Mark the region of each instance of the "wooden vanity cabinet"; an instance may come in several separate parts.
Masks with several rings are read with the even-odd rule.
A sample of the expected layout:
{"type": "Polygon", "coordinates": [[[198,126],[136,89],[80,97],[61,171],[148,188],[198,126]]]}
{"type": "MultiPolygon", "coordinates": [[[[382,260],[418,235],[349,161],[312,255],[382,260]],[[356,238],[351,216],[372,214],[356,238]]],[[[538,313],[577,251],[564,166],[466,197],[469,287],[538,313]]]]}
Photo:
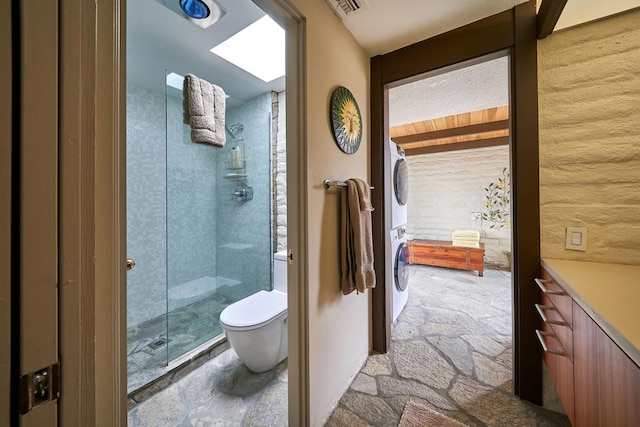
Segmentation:
{"type": "Polygon", "coordinates": [[[540,284],[542,290],[542,332],[540,338],[543,345],[543,359],[569,418],[573,425],[578,427],[605,426],[623,427],[628,426],[640,426],[640,369],[548,273],[543,270],[543,279],[540,284]]]}
{"type": "Polygon", "coordinates": [[[575,426],[640,426],[640,369],[582,309],[578,304],[574,302],[574,346],[575,350],[574,371],[575,397],[575,426]]]}
{"type": "Polygon", "coordinates": [[[542,304],[536,308],[540,314],[544,335],[539,336],[542,345],[544,341],[543,352],[543,360],[554,383],[560,399],[571,422],[575,425],[574,406],[574,369],[573,360],[574,356],[573,329],[573,300],[547,272],[543,271],[541,289],[546,289],[546,293],[542,291],[542,304]]]}

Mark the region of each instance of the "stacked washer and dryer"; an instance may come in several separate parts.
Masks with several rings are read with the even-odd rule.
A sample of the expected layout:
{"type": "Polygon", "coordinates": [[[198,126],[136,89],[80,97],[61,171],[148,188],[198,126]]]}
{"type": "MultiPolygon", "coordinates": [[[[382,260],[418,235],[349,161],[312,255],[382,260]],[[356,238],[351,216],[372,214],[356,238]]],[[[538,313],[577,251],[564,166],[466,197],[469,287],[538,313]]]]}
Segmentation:
{"type": "Polygon", "coordinates": [[[390,232],[391,252],[387,265],[388,277],[387,283],[391,283],[393,288],[392,297],[393,308],[392,321],[395,322],[406,304],[408,299],[409,261],[406,232],[407,216],[408,181],[408,170],[404,150],[393,142],[389,141],[391,173],[391,228],[390,232]]]}

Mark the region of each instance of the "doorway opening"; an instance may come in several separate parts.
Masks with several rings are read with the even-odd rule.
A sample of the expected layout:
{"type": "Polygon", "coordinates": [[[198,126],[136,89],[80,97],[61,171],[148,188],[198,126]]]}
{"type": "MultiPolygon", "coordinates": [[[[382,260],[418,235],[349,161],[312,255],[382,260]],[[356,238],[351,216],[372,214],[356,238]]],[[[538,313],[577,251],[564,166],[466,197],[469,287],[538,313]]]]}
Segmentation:
{"type": "Polygon", "coordinates": [[[136,426],[182,423],[241,423],[245,419],[266,417],[276,424],[287,423],[287,327],[286,208],[285,31],[252,1],[198,1],[211,13],[206,26],[165,0],[146,0],[127,4],[127,124],[126,128],[127,196],[127,363],[130,424],[136,426]],[[267,322],[274,327],[264,332],[267,322]],[[260,42],[260,52],[252,51],[260,42]],[[242,337],[253,334],[249,342],[242,337]]]}
{"type": "MultiPolygon", "coordinates": [[[[406,83],[399,82],[388,89],[389,143],[385,149],[389,152],[391,180],[389,184],[391,225],[391,259],[387,260],[392,297],[391,358],[401,357],[418,343],[429,348],[415,356],[423,359],[423,366],[438,366],[439,380],[426,386],[438,388],[440,382],[475,384],[478,390],[488,387],[512,392],[512,372],[513,312],[510,261],[511,250],[509,58],[506,52],[499,56],[482,57],[470,65],[446,71],[436,70],[406,83]]],[[[456,386],[444,398],[458,406],[465,406],[456,393],[456,386]]],[[[480,399],[486,390],[475,396],[480,399]]]]}
{"type": "MultiPolygon", "coordinates": [[[[385,189],[390,179],[390,162],[385,148],[389,140],[389,104],[388,89],[423,78],[429,73],[437,74],[486,61],[488,55],[502,56],[506,53],[510,57],[509,89],[512,94],[510,109],[510,151],[512,231],[513,335],[513,388],[516,396],[541,404],[542,374],[541,349],[532,332],[540,321],[533,307],[541,297],[536,290],[534,280],[540,269],[538,181],[537,104],[535,9],[528,2],[512,9],[393,52],[372,58],[371,66],[372,138],[372,184],[385,189]]],[[[390,286],[373,291],[373,349],[385,354],[391,345],[392,291],[390,286]]],[[[386,257],[390,250],[386,234],[391,228],[391,220],[382,213],[374,212],[374,240],[377,244],[375,270],[386,281],[388,270],[386,257]]],[[[387,189],[374,195],[374,202],[386,205],[389,195],[387,189]]]]}

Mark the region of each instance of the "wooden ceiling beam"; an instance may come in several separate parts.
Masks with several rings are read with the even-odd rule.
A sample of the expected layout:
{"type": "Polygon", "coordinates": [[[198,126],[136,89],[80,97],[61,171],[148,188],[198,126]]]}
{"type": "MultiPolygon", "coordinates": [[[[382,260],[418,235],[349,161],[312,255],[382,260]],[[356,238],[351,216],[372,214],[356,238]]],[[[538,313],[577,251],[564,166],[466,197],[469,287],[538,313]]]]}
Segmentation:
{"type": "Polygon", "coordinates": [[[536,18],[537,34],[537,39],[543,39],[552,33],[556,25],[567,2],[567,0],[543,0],[541,4],[536,18]]]}
{"type": "Polygon", "coordinates": [[[463,142],[429,146],[410,149],[405,149],[406,156],[437,153],[444,152],[489,147],[503,145],[508,145],[510,142],[510,136],[505,137],[497,137],[463,142]]]}
{"type": "Polygon", "coordinates": [[[502,120],[478,124],[451,128],[434,131],[424,132],[411,135],[392,137],[392,141],[399,145],[418,142],[428,141],[438,139],[483,133],[509,129],[509,119],[506,120],[502,120]]]}

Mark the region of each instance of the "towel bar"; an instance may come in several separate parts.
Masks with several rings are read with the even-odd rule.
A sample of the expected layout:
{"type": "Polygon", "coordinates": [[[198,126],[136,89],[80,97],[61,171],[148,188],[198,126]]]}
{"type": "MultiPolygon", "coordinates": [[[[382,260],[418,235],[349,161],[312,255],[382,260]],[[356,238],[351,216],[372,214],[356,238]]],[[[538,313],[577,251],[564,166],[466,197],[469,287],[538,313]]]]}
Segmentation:
{"type": "MultiPolygon", "coordinates": [[[[323,181],[323,184],[326,190],[333,186],[341,187],[345,187],[348,185],[344,182],[340,181],[331,181],[327,179],[323,181]]],[[[375,188],[372,186],[370,186],[370,189],[372,190],[375,188]]]]}

